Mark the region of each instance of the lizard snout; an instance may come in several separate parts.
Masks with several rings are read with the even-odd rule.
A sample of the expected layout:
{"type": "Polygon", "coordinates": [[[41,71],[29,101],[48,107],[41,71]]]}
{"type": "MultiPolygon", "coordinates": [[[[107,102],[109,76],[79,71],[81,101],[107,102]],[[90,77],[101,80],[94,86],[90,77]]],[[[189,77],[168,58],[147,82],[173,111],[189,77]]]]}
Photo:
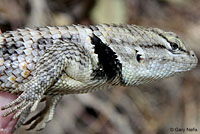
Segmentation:
{"type": "Polygon", "coordinates": [[[195,53],[193,52],[195,51],[189,51],[189,54],[191,58],[191,62],[194,66],[195,68],[198,63],[198,59],[195,53]]]}

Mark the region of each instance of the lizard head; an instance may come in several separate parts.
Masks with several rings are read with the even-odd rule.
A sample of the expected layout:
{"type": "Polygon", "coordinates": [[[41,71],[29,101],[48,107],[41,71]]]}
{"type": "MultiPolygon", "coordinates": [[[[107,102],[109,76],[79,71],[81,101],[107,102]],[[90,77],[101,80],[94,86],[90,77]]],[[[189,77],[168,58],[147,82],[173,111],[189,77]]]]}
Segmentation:
{"type": "Polygon", "coordinates": [[[175,33],[171,32],[166,32],[156,28],[149,28],[146,32],[146,34],[144,39],[144,33],[141,37],[139,37],[143,39],[138,39],[136,43],[135,48],[134,62],[132,62],[132,68],[130,65],[125,67],[124,70],[122,70],[125,82],[129,85],[135,85],[146,83],[153,81],[157,79],[161,79],[167,77],[172,76],[178,73],[188,71],[197,66],[198,60],[196,56],[193,51],[189,50],[187,50],[184,44],[184,43],[175,33]],[[129,80],[128,76],[132,78],[132,80],[129,80]],[[135,75],[132,77],[133,73],[135,75]]]}
{"type": "Polygon", "coordinates": [[[177,73],[191,70],[191,69],[195,68],[198,62],[198,60],[194,52],[186,48],[184,43],[180,38],[179,36],[172,32],[166,32],[156,28],[153,29],[153,30],[158,36],[156,37],[158,41],[162,45],[164,50],[165,50],[165,53],[163,53],[163,56],[159,56],[162,58],[157,58],[164,61],[166,60],[170,63],[165,62],[168,64],[171,64],[172,66],[171,65],[172,70],[170,70],[174,73],[177,73]]]}

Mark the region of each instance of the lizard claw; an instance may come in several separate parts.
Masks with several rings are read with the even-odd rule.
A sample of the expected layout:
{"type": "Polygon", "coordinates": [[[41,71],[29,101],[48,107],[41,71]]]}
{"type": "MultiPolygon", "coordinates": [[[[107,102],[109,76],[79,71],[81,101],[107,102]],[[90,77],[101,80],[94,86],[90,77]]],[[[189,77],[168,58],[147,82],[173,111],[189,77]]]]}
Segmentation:
{"type": "Polygon", "coordinates": [[[15,100],[6,105],[1,108],[2,110],[9,109],[9,110],[2,115],[3,117],[7,116],[12,113],[16,111],[17,111],[13,117],[13,119],[14,119],[18,118],[23,111],[28,107],[31,107],[31,111],[34,111],[37,107],[37,106],[40,101],[40,99],[36,99],[30,98],[29,97],[25,91],[24,93],[23,93],[15,100]]]}
{"type": "MultiPolygon", "coordinates": [[[[18,104],[23,101],[22,97],[20,95],[18,98],[13,101],[2,107],[1,106],[1,110],[4,110],[12,107],[13,106],[18,104]]],[[[14,111],[13,110],[13,112],[14,112],[14,111]]]]}
{"type": "Polygon", "coordinates": [[[19,104],[12,108],[11,109],[9,105],[9,108],[6,104],[6,108],[4,107],[1,108],[4,110],[10,108],[7,112],[2,115],[4,117],[5,117],[14,112],[22,107],[23,107],[23,105],[25,104],[21,103],[19,104]]]}

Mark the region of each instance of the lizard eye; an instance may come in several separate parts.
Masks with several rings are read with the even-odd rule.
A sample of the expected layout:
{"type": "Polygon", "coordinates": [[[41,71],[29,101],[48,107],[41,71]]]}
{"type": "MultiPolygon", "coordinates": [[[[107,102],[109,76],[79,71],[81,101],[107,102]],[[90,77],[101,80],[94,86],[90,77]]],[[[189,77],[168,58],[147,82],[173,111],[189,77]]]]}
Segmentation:
{"type": "Polygon", "coordinates": [[[174,43],[172,43],[170,44],[173,51],[178,50],[179,46],[178,48],[178,44],[174,43]]]}

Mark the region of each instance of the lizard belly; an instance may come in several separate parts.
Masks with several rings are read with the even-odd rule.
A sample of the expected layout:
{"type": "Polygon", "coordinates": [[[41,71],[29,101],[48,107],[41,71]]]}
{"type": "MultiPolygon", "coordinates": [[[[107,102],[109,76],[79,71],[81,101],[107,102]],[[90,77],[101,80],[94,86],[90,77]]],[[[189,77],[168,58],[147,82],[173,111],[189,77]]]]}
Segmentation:
{"type": "Polygon", "coordinates": [[[65,70],[66,74],[70,77],[78,81],[82,82],[86,82],[92,78],[91,75],[93,71],[92,68],[92,64],[88,63],[84,62],[86,63],[82,63],[82,61],[79,61],[73,60],[67,63],[68,64],[65,70]]]}
{"type": "Polygon", "coordinates": [[[63,74],[53,86],[49,88],[45,94],[49,95],[66,94],[74,94],[85,93],[97,90],[97,89],[101,89],[107,86],[104,85],[106,85],[106,81],[102,80],[89,80],[82,82],[74,79],[70,77],[65,73],[66,74],[63,74]]]}

